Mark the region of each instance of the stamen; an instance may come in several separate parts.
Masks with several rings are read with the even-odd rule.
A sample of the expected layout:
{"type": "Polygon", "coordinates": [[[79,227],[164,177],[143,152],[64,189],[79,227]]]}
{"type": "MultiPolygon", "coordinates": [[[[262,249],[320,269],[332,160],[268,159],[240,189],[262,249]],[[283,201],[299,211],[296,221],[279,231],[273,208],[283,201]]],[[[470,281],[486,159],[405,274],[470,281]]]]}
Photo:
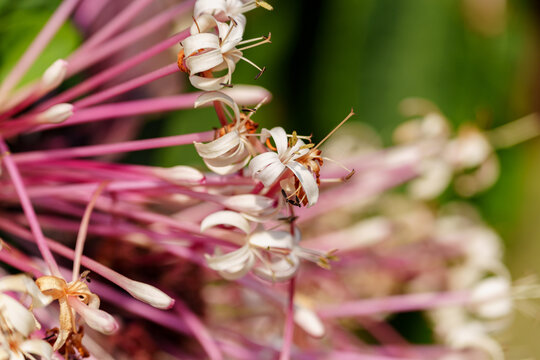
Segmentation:
{"type": "Polygon", "coordinates": [[[229,17],[230,22],[231,20],[231,26],[230,24],[229,29],[227,33],[223,39],[219,38],[219,42],[220,46],[225,41],[226,41],[230,34],[233,28],[238,25],[236,21],[231,17],[229,17]]]}
{"type": "Polygon", "coordinates": [[[261,40],[260,42],[250,45],[246,46],[242,48],[238,48],[237,50],[244,51],[244,50],[259,46],[267,43],[271,43],[271,34],[270,32],[268,36],[260,36],[262,37],[246,40],[245,40],[237,44],[240,45],[247,44],[252,42],[261,40]]]}
{"type": "Polygon", "coordinates": [[[254,79],[257,80],[260,78],[265,71],[266,69],[265,65],[260,72],[256,75],[254,79]]]}
{"type": "Polygon", "coordinates": [[[334,133],[348,120],[355,114],[353,111],[353,109],[352,108],[349,114],[349,115],[336,126],[330,133],[314,147],[314,149],[316,149],[321,145],[334,133]]]}

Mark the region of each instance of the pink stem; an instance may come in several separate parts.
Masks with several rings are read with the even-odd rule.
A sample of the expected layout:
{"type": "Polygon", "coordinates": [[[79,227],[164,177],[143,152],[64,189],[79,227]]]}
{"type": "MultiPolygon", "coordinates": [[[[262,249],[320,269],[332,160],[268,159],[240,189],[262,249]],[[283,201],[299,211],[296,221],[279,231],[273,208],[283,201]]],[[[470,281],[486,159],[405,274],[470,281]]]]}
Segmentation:
{"type": "Polygon", "coordinates": [[[15,67],[8,75],[0,87],[0,104],[3,103],[5,97],[18,83],[37,58],[69,16],[80,0],[64,0],[60,6],[59,6],[43,28],[27,49],[15,67]]]}
{"type": "Polygon", "coordinates": [[[68,126],[84,123],[104,120],[113,118],[147,114],[150,113],[193,108],[195,101],[201,93],[196,92],[194,93],[150,99],[138,100],[107,104],[77,111],[69,118],[62,123],[38,126],[29,132],[33,132],[68,126]]]}
{"type": "Polygon", "coordinates": [[[132,3],[111,19],[107,24],[89,38],[85,42],[75,53],[70,56],[69,61],[74,60],[78,57],[82,56],[97,45],[108,39],[124,27],[141,11],[153,1],[151,0],[138,0],[130,2],[132,3]]]}
{"type": "Polygon", "coordinates": [[[76,110],[97,104],[117,95],[124,93],[141,86],[161,78],[179,71],[177,64],[175,63],[163,67],[150,73],[138,77],[93,95],[87,97],[74,103],[74,109],[76,110]]]}
{"type": "Polygon", "coordinates": [[[9,149],[3,139],[0,137],[0,151],[2,155],[3,163],[9,175],[14,186],[34,237],[36,243],[40,251],[52,274],[56,276],[60,274],[58,266],[48,246],[43,234],[33,207],[28,196],[24,183],[21,177],[17,166],[11,157],[9,149]]]}
{"type": "Polygon", "coordinates": [[[160,14],[154,17],[148,21],[134,28],[103,44],[98,48],[86,55],[89,56],[81,57],[76,59],[68,65],[67,77],[68,77],[88,67],[100,60],[126,47],[167,24],[176,18],[181,14],[192,8],[194,0],[190,0],[164,11],[160,14]]]}
{"type": "Polygon", "coordinates": [[[185,323],[199,342],[211,360],[222,360],[223,357],[217,345],[208,330],[200,320],[183,302],[178,299],[175,299],[175,310],[185,323]]]}
{"type": "Polygon", "coordinates": [[[368,299],[325,306],[318,308],[317,313],[324,318],[334,318],[372,315],[389,312],[405,312],[430,309],[447,306],[462,306],[470,301],[470,291],[453,291],[455,292],[431,293],[426,293],[402,295],[380,298],[368,299]]]}
{"type": "Polygon", "coordinates": [[[89,157],[110,154],[145,150],[150,149],[190,144],[195,141],[200,142],[212,141],[214,135],[214,131],[208,131],[206,132],[173,136],[152,139],[136,140],[113,144],[95,145],[54,150],[45,150],[15,154],[12,159],[18,164],[48,161],[80,157],[89,157]]]}
{"type": "Polygon", "coordinates": [[[189,30],[186,30],[174,35],[160,43],[123,62],[112,67],[86,80],[72,88],[58,95],[38,106],[37,111],[46,109],[55,104],[66,102],[91,90],[142,62],[171,47],[186,38],[189,34],[189,30]]]}
{"type": "Polygon", "coordinates": [[[295,276],[289,282],[289,294],[288,305],[286,313],[284,336],[282,348],[279,360],[289,360],[290,356],[293,338],[294,330],[294,304],[295,282],[295,276]]]}

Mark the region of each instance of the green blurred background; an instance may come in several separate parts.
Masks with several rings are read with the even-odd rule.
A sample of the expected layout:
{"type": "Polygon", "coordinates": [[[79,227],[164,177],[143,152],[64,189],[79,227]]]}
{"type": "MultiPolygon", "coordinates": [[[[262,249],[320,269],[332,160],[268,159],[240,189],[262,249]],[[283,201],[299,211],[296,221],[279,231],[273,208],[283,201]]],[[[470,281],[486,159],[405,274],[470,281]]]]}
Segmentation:
{"type": "MultiPolygon", "coordinates": [[[[333,0],[273,0],[273,12],[258,9],[249,13],[245,39],[271,33],[273,44],[246,51],[247,57],[268,70],[259,80],[254,81],[257,70],[244,63],[237,67],[235,83],[259,84],[273,93],[273,102],[257,113],[257,121],[266,127],[279,124],[302,133],[313,133],[318,140],[337,124],[353,106],[357,115],[354,121],[362,121],[377,129],[386,144],[390,144],[391,131],[404,120],[398,111],[399,101],[411,96],[429,99],[456,125],[472,121],[482,128],[489,129],[537,111],[540,79],[538,31],[540,20],[540,2],[533,0],[333,0]]],[[[502,176],[493,188],[470,199],[481,211],[486,221],[497,230],[507,245],[507,259],[515,278],[540,272],[540,234],[538,217],[540,213],[540,141],[533,140],[499,152],[502,176]]],[[[0,77],[4,76],[59,2],[50,0],[0,0],[0,77]]],[[[145,126],[145,136],[175,134],[205,129],[216,124],[210,110],[172,112],[145,126]]],[[[540,358],[540,343],[537,339],[538,321],[518,314],[514,326],[501,340],[511,359],[540,358]]],[[[34,78],[56,58],[64,57],[81,39],[74,25],[69,24],[64,27],[27,78],[34,78]]],[[[175,165],[191,161],[193,151],[175,148],[152,152],[131,161],[149,161],[158,165],[175,165]]]]}

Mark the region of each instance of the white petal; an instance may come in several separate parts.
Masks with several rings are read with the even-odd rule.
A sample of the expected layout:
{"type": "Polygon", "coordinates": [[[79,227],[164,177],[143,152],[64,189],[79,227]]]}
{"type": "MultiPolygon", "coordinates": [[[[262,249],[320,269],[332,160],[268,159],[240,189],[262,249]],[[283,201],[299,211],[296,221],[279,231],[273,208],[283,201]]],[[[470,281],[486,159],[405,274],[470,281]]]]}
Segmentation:
{"type": "Polygon", "coordinates": [[[209,267],[220,272],[219,273],[226,279],[233,280],[242,277],[250,271],[254,264],[255,258],[248,244],[247,244],[242,247],[230,253],[224,255],[210,256],[206,255],[207,262],[209,267]]]}
{"type": "Polygon", "coordinates": [[[286,281],[292,278],[296,273],[299,267],[300,263],[299,259],[295,256],[290,256],[286,257],[280,257],[275,261],[274,261],[269,264],[263,264],[259,266],[254,268],[254,273],[261,278],[268,281],[275,282],[281,282],[286,281]]]}
{"type": "Polygon", "coordinates": [[[184,50],[184,55],[186,58],[190,57],[198,52],[198,50],[205,49],[219,49],[219,38],[215,34],[205,33],[197,34],[187,37],[182,43],[184,50]]]}
{"type": "Polygon", "coordinates": [[[47,305],[53,300],[52,297],[44,295],[39,289],[33,280],[28,276],[24,274],[18,274],[16,275],[5,276],[0,279],[0,292],[11,291],[19,292],[28,294],[32,296],[32,303],[33,307],[42,307],[47,305]]]}
{"type": "Polygon", "coordinates": [[[193,34],[204,33],[209,31],[213,29],[216,25],[217,19],[213,16],[208,14],[204,14],[196,18],[194,22],[190,28],[190,33],[193,34]]]}
{"type": "Polygon", "coordinates": [[[286,151],[288,147],[288,140],[287,135],[285,131],[282,127],[275,127],[270,130],[266,130],[270,134],[273,139],[276,146],[277,152],[280,156],[284,154],[286,151]]]}
{"type": "Polygon", "coordinates": [[[294,162],[289,162],[286,166],[293,172],[300,182],[305,193],[308,201],[308,205],[311,206],[317,202],[319,194],[319,191],[317,183],[312,173],[306,168],[300,164],[293,161],[294,162]]]}
{"type": "Polygon", "coordinates": [[[325,333],[325,329],[324,325],[318,316],[311,310],[306,308],[299,305],[295,305],[294,319],[295,323],[299,326],[305,331],[312,336],[317,337],[322,337],[325,333]]]}
{"type": "Polygon", "coordinates": [[[209,70],[223,63],[224,59],[221,53],[217,50],[211,50],[206,52],[188,57],[185,59],[186,67],[190,70],[190,74],[195,74],[209,70]]]}
{"type": "Polygon", "coordinates": [[[233,211],[218,211],[218,212],[211,214],[201,221],[201,233],[212,227],[220,225],[226,225],[235,227],[241,230],[247,234],[250,232],[250,226],[248,222],[244,217],[237,213],[233,211]]]}
{"type": "Polygon", "coordinates": [[[34,317],[30,311],[16,300],[9,296],[4,294],[0,294],[0,310],[2,315],[9,325],[13,327],[17,332],[21,333],[24,337],[28,337],[36,328],[36,326],[34,317]]]}
{"type": "Polygon", "coordinates": [[[228,75],[223,76],[215,78],[211,78],[195,75],[190,75],[189,79],[191,83],[195,88],[200,89],[206,91],[212,91],[219,90],[223,88],[222,84],[226,83],[228,79],[228,75]]]}
{"type": "Polygon", "coordinates": [[[278,179],[285,169],[285,167],[278,158],[278,154],[273,152],[267,152],[257,156],[250,161],[249,168],[251,173],[254,178],[262,182],[266,186],[270,186],[278,179]]]}
{"type": "Polygon", "coordinates": [[[513,304],[511,297],[511,285],[508,279],[501,277],[491,277],[480,282],[473,290],[471,296],[471,300],[473,304],[473,310],[480,316],[487,319],[497,319],[508,315],[512,312],[513,304]]]}
{"type": "Polygon", "coordinates": [[[192,167],[179,165],[180,166],[176,166],[168,168],[156,168],[154,171],[155,174],[166,180],[179,184],[194,184],[202,182],[205,178],[203,174],[198,170],[192,167]]]}
{"type": "Polygon", "coordinates": [[[240,118],[240,114],[238,106],[231,97],[221,92],[207,92],[198,97],[194,104],[195,109],[196,108],[204,104],[215,101],[219,101],[224,103],[228,105],[229,107],[233,109],[235,115],[235,119],[238,121],[240,118]]]}
{"type": "Polygon", "coordinates": [[[235,85],[234,87],[230,88],[223,89],[222,92],[230,96],[237,104],[244,105],[248,105],[262,103],[260,102],[266,103],[270,100],[272,96],[270,92],[264,88],[259,86],[249,85],[235,85]]]}
{"type": "Polygon", "coordinates": [[[79,314],[90,327],[104,334],[111,334],[117,331],[119,327],[117,322],[111,315],[104,311],[88,306],[80,301],[76,297],[69,296],[68,301],[69,305],[79,314]]]}
{"type": "Polygon", "coordinates": [[[52,359],[53,350],[50,344],[43,340],[34,339],[30,339],[23,342],[19,347],[21,351],[27,353],[41,356],[44,360],[48,360],[52,359]]]}
{"type": "Polygon", "coordinates": [[[234,49],[235,47],[242,39],[245,26],[242,26],[241,22],[237,25],[233,25],[233,22],[229,25],[221,22],[217,22],[217,24],[219,31],[220,38],[225,39],[221,45],[221,52],[226,53],[234,49]]]}
{"type": "Polygon", "coordinates": [[[293,245],[293,238],[289,232],[283,231],[261,231],[253,233],[249,236],[248,240],[251,245],[258,247],[262,249],[292,249],[293,245]]]}
{"type": "Polygon", "coordinates": [[[231,174],[245,167],[249,161],[250,157],[246,157],[244,161],[234,164],[222,166],[214,166],[206,160],[205,161],[206,166],[213,172],[220,175],[226,175],[231,174]]]}
{"type": "Polygon", "coordinates": [[[246,213],[266,213],[269,209],[274,210],[274,200],[265,196],[252,194],[244,194],[242,195],[237,195],[228,197],[224,200],[221,203],[228,208],[241,212],[246,213]]]}
{"type": "Polygon", "coordinates": [[[195,142],[194,141],[194,145],[198,153],[201,157],[210,159],[219,157],[232,149],[240,144],[240,137],[237,131],[232,131],[206,144],[195,142]]]}
{"type": "Polygon", "coordinates": [[[212,158],[205,158],[206,162],[213,166],[224,166],[229,165],[234,163],[243,162],[246,158],[251,156],[249,151],[243,142],[241,142],[234,148],[232,148],[227,152],[218,157],[212,158]]]}
{"type": "Polygon", "coordinates": [[[195,3],[193,13],[195,18],[197,18],[203,14],[213,15],[226,10],[226,4],[225,0],[197,0],[195,3]]]}

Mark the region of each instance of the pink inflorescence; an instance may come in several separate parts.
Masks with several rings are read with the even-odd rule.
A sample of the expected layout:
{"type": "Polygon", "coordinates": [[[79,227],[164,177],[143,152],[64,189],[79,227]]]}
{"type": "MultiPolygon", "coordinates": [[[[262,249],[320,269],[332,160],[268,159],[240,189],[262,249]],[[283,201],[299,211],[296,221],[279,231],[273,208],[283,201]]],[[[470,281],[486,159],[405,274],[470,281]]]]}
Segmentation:
{"type": "Polygon", "coordinates": [[[503,358],[503,350],[493,335],[513,308],[513,298],[535,297],[535,284],[512,285],[502,261],[501,241],[469,205],[453,204],[438,209],[424,202],[435,198],[456,178],[454,186],[468,196],[493,184],[498,173],[494,151],[487,137],[478,128],[462,128],[455,137],[441,113],[426,111],[395,131],[396,146],[382,151],[353,137],[355,124],[344,124],[352,131],[332,133],[318,143],[281,127],[261,128],[254,118],[272,96],[262,87],[234,84],[233,72],[241,60],[257,68],[259,77],[265,70],[244,56],[244,50],[270,42],[270,35],[244,41],[246,12],[258,7],[273,10],[267,2],[255,0],[189,0],[157,11],[155,2],[144,0],[127,1],[125,7],[100,1],[64,0],[0,87],[0,150],[2,157],[0,225],[4,238],[0,258],[6,265],[0,283],[0,358],[36,356],[50,360],[56,352],[66,359],[163,359],[468,359],[503,358]],[[132,139],[143,115],[213,105],[218,129],[140,140],[132,139]],[[72,16],[90,32],[77,51],[53,63],[40,78],[23,87],[16,87],[62,24],[72,16]],[[117,162],[119,154],[180,145],[193,146],[210,172],[179,164],[169,168],[117,162]],[[433,337],[433,344],[411,344],[390,322],[394,313],[420,311],[433,337]],[[149,85],[168,80],[173,92],[154,94],[149,85]],[[168,37],[162,35],[173,22],[185,23],[190,26],[168,37]],[[199,91],[181,94],[173,93],[186,79],[199,91]],[[64,80],[78,74],[84,80],[67,89],[64,80]],[[398,196],[387,191],[406,182],[409,188],[398,196]],[[135,99],[128,96],[134,88],[152,96],[135,99]],[[41,139],[29,150],[23,139],[41,139]],[[179,44],[178,57],[166,52],[179,44]],[[359,330],[364,329],[372,340],[368,343],[359,330]],[[91,139],[74,145],[71,138],[91,139]],[[26,274],[10,275],[15,269],[26,274]]]}

